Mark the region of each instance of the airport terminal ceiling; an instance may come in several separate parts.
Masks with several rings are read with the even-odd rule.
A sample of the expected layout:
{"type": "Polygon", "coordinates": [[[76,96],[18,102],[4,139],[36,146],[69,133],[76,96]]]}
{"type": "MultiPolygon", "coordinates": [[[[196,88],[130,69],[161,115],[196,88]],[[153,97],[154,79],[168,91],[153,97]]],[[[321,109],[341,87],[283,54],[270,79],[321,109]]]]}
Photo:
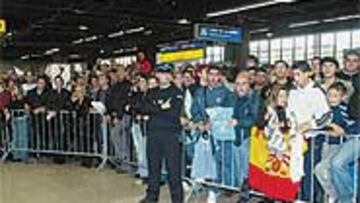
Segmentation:
{"type": "MultiPolygon", "coordinates": [[[[240,26],[249,31],[254,31],[266,29],[276,34],[282,34],[288,31],[289,25],[298,23],[329,19],[345,16],[359,15],[359,0],[299,0],[288,3],[284,0],[276,0],[272,1],[266,0],[255,1],[251,0],[123,0],[41,0],[28,1],[24,0],[2,0],[0,4],[0,18],[6,19],[7,31],[1,39],[1,58],[8,59],[16,59],[25,54],[41,55],[45,57],[50,56],[55,52],[59,55],[77,54],[83,57],[99,54],[114,54],[119,48],[126,49],[148,47],[154,47],[156,44],[183,39],[190,39],[193,34],[193,23],[213,23],[240,26]],[[258,8],[241,10],[241,8],[247,7],[258,4],[258,8]]],[[[359,18],[345,22],[352,26],[359,23],[359,18]]],[[[322,26],[334,27],[336,23],[326,23],[322,26]]],[[[344,27],[345,21],[340,24],[344,27]]]]}

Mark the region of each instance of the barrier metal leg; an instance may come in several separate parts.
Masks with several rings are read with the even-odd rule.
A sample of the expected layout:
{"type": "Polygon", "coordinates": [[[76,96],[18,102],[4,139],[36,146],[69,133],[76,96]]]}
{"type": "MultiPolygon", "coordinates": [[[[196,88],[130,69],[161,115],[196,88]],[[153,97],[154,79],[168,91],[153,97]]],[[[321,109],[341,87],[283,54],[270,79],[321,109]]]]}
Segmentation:
{"type": "Polygon", "coordinates": [[[100,164],[97,168],[96,171],[99,171],[103,169],[108,161],[112,161],[108,158],[108,138],[107,140],[108,133],[107,135],[108,131],[106,130],[108,130],[106,121],[105,117],[103,117],[102,126],[102,154],[101,159],[102,157],[102,162],[100,164]]]}

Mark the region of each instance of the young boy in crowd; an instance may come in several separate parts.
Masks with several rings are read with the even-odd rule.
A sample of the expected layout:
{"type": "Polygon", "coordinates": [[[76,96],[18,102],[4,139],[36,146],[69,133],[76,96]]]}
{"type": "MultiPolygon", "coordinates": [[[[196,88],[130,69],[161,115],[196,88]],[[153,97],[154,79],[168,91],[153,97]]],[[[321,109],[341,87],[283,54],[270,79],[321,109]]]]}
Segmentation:
{"type": "Polygon", "coordinates": [[[354,131],[353,127],[354,122],[349,116],[347,112],[347,105],[344,101],[346,94],[347,90],[345,86],[342,82],[334,82],[328,89],[327,93],[327,97],[332,113],[332,122],[328,127],[330,136],[327,136],[322,148],[322,158],[315,168],[315,174],[319,182],[323,188],[328,198],[329,203],[335,202],[337,197],[336,191],[332,182],[330,171],[331,161],[339,149],[344,137],[343,136],[347,134],[352,134],[354,131]]]}
{"type": "Polygon", "coordinates": [[[347,140],[342,144],[334,157],[331,162],[331,174],[334,185],[336,189],[337,194],[339,203],[344,203],[359,202],[354,200],[354,197],[356,197],[356,187],[354,187],[354,181],[351,177],[350,167],[351,163],[352,163],[360,157],[360,143],[359,139],[360,135],[360,110],[359,106],[360,102],[360,75],[358,75],[353,77],[353,85],[355,90],[349,101],[348,110],[349,115],[355,122],[353,126],[351,131],[354,130],[351,134],[346,136],[347,140]]]}

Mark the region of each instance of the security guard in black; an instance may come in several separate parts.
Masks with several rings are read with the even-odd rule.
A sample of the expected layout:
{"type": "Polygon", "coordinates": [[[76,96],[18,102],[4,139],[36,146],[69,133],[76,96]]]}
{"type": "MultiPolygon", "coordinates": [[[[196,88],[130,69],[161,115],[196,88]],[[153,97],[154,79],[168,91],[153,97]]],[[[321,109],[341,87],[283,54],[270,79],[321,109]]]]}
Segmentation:
{"type": "Polygon", "coordinates": [[[168,65],[157,67],[156,77],[159,79],[159,87],[149,91],[145,100],[147,101],[137,104],[134,108],[144,114],[149,115],[149,120],[147,126],[147,156],[149,172],[149,183],[146,196],[140,203],[149,203],[158,202],[162,167],[163,160],[165,160],[166,168],[168,175],[171,197],[173,203],[183,203],[183,191],[181,181],[181,145],[179,140],[179,136],[182,130],[180,122],[181,110],[182,109],[184,100],[182,91],[171,83],[171,71],[172,67],[168,65]]]}

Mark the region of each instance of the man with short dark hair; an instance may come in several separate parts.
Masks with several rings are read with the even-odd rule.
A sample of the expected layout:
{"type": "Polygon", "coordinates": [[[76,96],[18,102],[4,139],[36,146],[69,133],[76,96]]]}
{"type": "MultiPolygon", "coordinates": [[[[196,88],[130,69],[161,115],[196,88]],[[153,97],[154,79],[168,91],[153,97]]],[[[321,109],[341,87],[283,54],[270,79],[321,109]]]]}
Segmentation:
{"type": "MultiPolygon", "coordinates": [[[[223,83],[222,79],[222,73],[219,67],[215,66],[210,66],[207,71],[207,75],[206,82],[207,86],[203,86],[199,88],[196,92],[193,100],[193,104],[191,110],[192,120],[196,123],[201,123],[200,131],[205,135],[208,135],[213,130],[212,125],[208,111],[216,107],[225,107],[232,108],[234,105],[236,97],[234,93],[229,90],[223,83]]],[[[225,134],[220,134],[212,133],[209,139],[213,139],[216,146],[216,150],[214,152],[217,173],[216,178],[217,183],[230,184],[233,179],[231,175],[231,161],[232,145],[235,140],[235,136],[231,138],[231,135],[225,134]]],[[[216,191],[209,191],[208,202],[216,202],[217,196],[216,191]]]]}
{"type": "MultiPolygon", "coordinates": [[[[313,186],[311,181],[313,176],[311,167],[313,162],[315,164],[319,161],[321,153],[320,143],[316,142],[316,138],[312,138],[307,132],[310,130],[320,129],[328,125],[331,120],[331,112],[326,97],[321,88],[317,86],[311,78],[312,72],[309,64],[305,61],[301,61],[293,64],[293,75],[296,86],[296,89],[290,90],[289,95],[289,111],[294,114],[298,128],[298,133],[304,136],[304,139],[307,139],[307,143],[309,149],[305,155],[304,160],[304,167],[305,175],[303,176],[302,187],[300,197],[302,201],[313,201],[317,202],[312,195],[311,190],[313,186]],[[314,153],[312,151],[314,147],[314,153]]],[[[317,183],[315,186],[315,191],[320,191],[320,187],[317,183]]],[[[304,143],[298,143],[301,147],[304,143]]],[[[302,175],[302,172],[298,172],[302,175]]]]}
{"type": "Polygon", "coordinates": [[[33,125],[32,126],[32,132],[30,140],[30,147],[38,149],[44,149],[48,143],[48,140],[46,126],[46,111],[48,107],[49,96],[49,91],[47,87],[47,80],[45,76],[41,76],[37,78],[36,88],[28,92],[26,99],[25,108],[31,111],[31,117],[33,125]]]}
{"type": "Polygon", "coordinates": [[[354,50],[351,50],[347,52],[344,57],[344,69],[339,74],[339,78],[345,80],[349,81],[351,82],[353,77],[357,74],[359,73],[360,65],[360,54],[358,51],[354,50]]]}
{"type": "Polygon", "coordinates": [[[259,61],[258,58],[254,55],[249,55],[246,62],[246,68],[255,67],[256,69],[259,65],[259,61]]]}
{"type": "Polygon", "coordinates": [[[181,146],[179,138],[182,128],[180,123],[181,109],[183,105],[183,92],[170,82],[173,80],[171,72],[173,68],[171,64],[165,64],[156,67],[156,77],[159,81],[159,87],[149,91],[145,102],[140,101],[136,104],[126,107],[127,110],[133,109],[135,111],[145,115],[149,115],[149,119],[147,127],[147,156],[149,171],[149,183],[146,196],[140,203],[153,203],[158,202],[159,195],[162,164],[165,159],[166,167],[168,173],[169,183],[171,195],[171,202],[176,203],[183,203],[183,191],[181,181],[181,146]]]}
{"type": "Polygon", "coordinates": [[[339,69],[339,65],[338,61],[334,58],[330,57],[324,57],[321,61],[320,65],[323,78],[320,84],[322,89],[326,92],[331,85],[337,82],[341,82],[346,88],[347,89],[345,98],[346,102],[349,99],[353,92],[353,88],[351,84],[351,82],[344,80],[340,79],[336,74],[339,69]]]}

